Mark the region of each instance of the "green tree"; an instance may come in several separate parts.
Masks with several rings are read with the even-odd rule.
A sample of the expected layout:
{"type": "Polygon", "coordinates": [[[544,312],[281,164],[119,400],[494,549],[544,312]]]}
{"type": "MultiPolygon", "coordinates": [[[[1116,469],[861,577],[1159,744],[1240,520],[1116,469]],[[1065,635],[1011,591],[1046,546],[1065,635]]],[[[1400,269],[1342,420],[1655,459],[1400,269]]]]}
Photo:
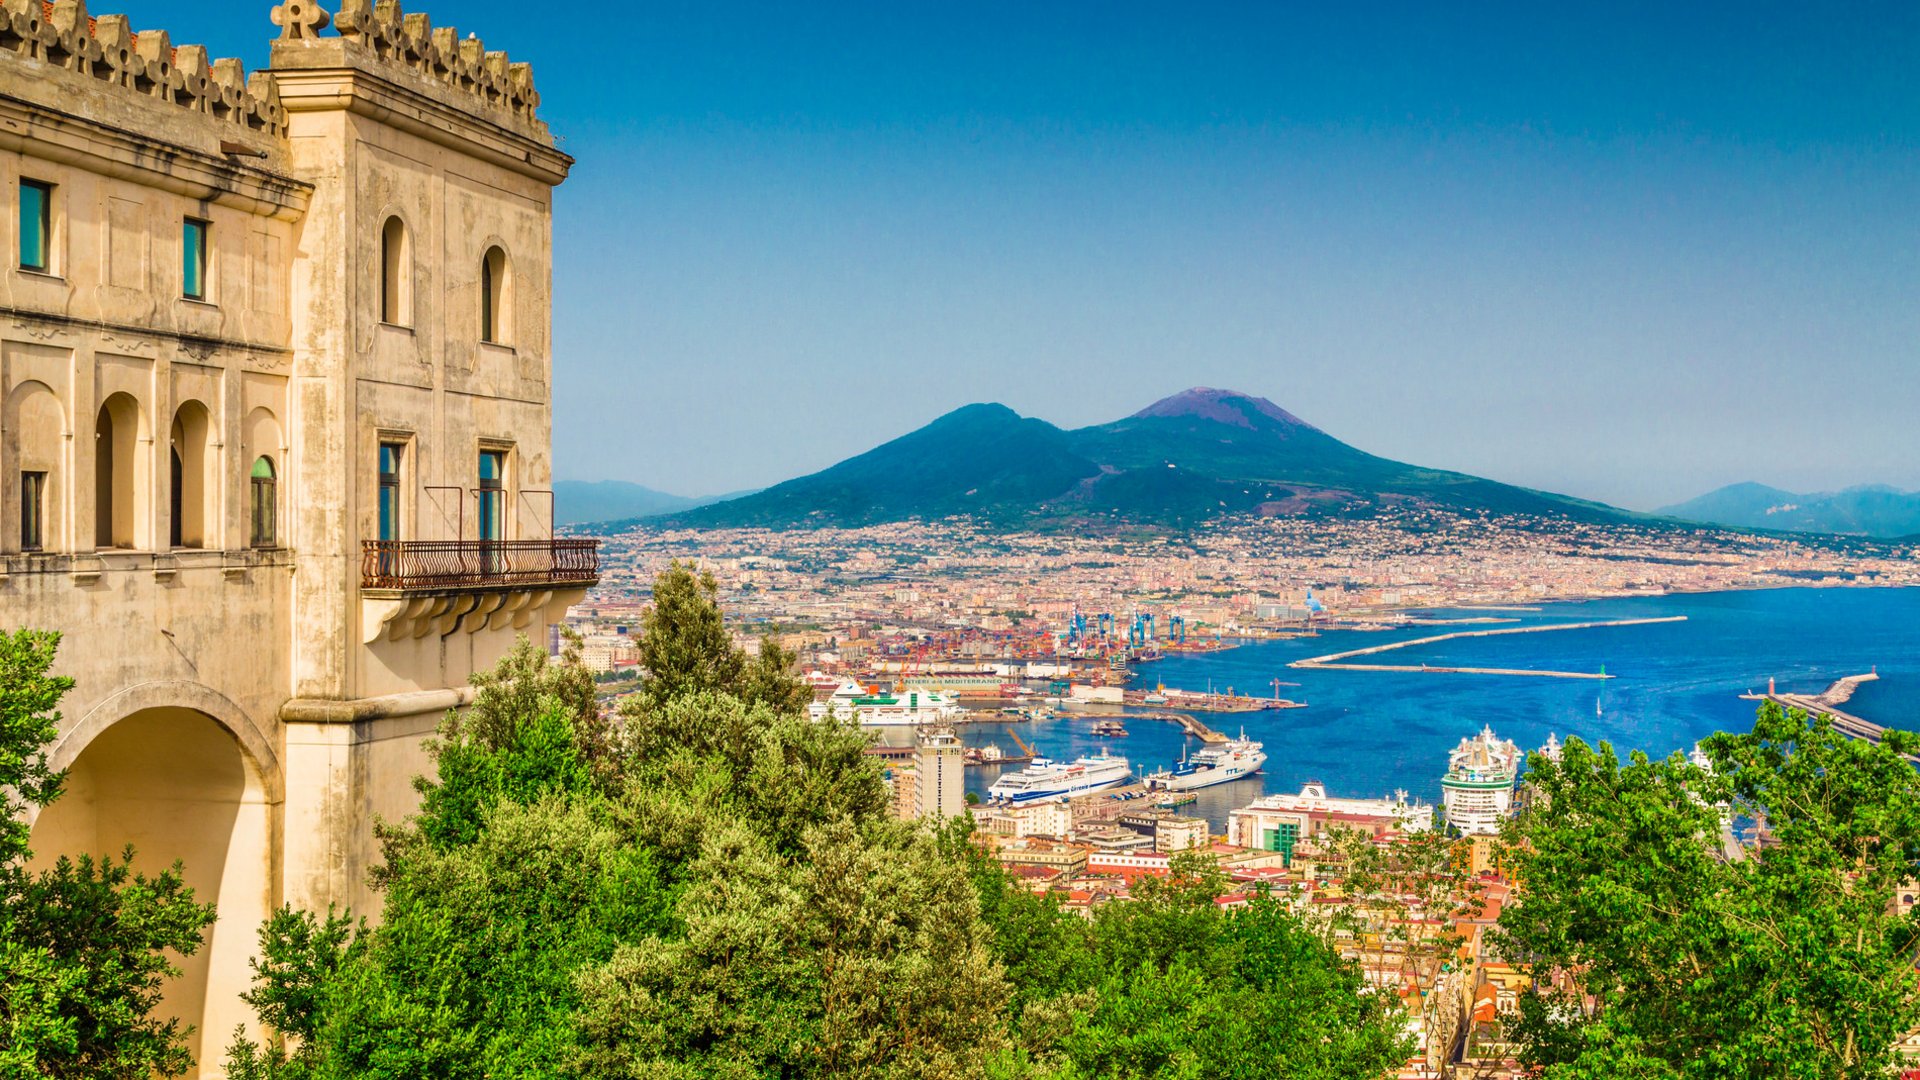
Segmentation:
{"type": "Polygon", "coordinates": [[[191,1027],[155,1016],[166,980],[181,974],[168,954],[193,955],[214,918],[213,906],[196,904],[178,865],[150,877],[132,869],[133,848],[116,856],[62,855],[49,870],[31,872],[27,808],[46,806],[59,795],[63,775],[51,769],[45,751],[59,728],[58,705],[73,681],[49,674],[60,641],[57,633],[23,630],[0,633],[0,887],[0,1078],[78,1078],[110,1080],[183,1072],[193,1064],[186,1046],[191,1027]]]}
{"type": "Polygon", "coordinates": [[[1838,734],[1827,719],[1766,704],[1749,733],[1713,735],[1701,745],[1711,768],[1697,767],[1678,754],[1656,761],[1636,752],[1623,764],[1608,745],[1568,740],[1559,763],[1536,754],[1528,762],[1536,799],[1508,828],[1508,856],[1525,894],[1501,913],[1499,947],[1535,979],[1517,1027],[1529,1056],[1550,1078],[1786,1076],[1812,1078],[1880,1077],[1891,1068],[1893,1042],[1920,1024],[1919,943],[1914,916],[1894,914],[1893,893],[1920,867],[1920,776],[1903,756],[1920,750],[1920,738],[1891,730],[1878,745],[1838,734]],[[1764,822],[1766,842],[1736,842],[1731,821],[1764,822]]]}
{"type": "Polygon", "coordinates": [[[744,655],[733,646],[717,602],[717,583],[709,572],[696,573],[691,565],[675,560],[655,580],[652,605],[643,618],[637,653],[647,676],[635,698],[643,708],[659,708],[671,700],[703,691],[738,691],[747,664],[744,655]]]}
{"type": "Polygon", "coordinates": [[[1050,899],[1031,895],[984,859],[974,865],[992,948],[1009,973],[1016,1052],[993,1061],[995,1076],[1080,1080],[1099,1078],[1273,1077],[1350,1078],[1386,1076],[1411,1052],[1396,1005],[1366,990],[1357,969],[1334,953],[1323,936],[1271,895],[1257,891],[1243,908],[1224,910],[1214,901],[1229,887],[1210,854],[1189,852],[1174,856],[1166,879],[1140,878],[1130,900],[1102,904],[1089,921],[1065,913],[1050,899]]]}
{"type": "Polygon", "coordinates": [[[896,823],[874,822],[863,828],[846,819],[807,830],[799,859],[783,859],[765,839],[740,826],[711,830],[678,910],[685,933],[622,948],[607,965],[583,974],[585,1050],[577,1061],[578,1075],[604,1078],[724,1076],[840,1077],[845,1076],[962,1077],[980,1074],[985,1056],[1003,1043],[1005,983],[987,948],[971,890],[959,865],[941,855],[933,839],[896,823]]]}

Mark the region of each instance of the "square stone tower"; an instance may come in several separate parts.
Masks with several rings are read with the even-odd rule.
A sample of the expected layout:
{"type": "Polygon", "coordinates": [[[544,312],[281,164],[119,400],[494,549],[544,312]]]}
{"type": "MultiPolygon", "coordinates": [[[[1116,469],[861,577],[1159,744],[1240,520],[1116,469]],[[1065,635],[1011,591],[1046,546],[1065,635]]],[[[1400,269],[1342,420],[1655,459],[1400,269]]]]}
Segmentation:
{"type": "Polygon", "coordinates": [[[527,635],[538,643],[599,575],[594,542],[553,537],[550,486],[552,193],[572,164],[539,119],[531,69],[390,0],[346,2],[336,15],[303,0],[278,5],[270,68],[254,73],[74,0],[0,0],[0,623],[63,631],[58,669],[76,679],[53,758],[71,773],[67,793],[33,823],[37,858],[135,845],[148,867],[184,861],[189,882],[222,913],[211,941],[169,993],[168,1006],[210,1038],[195,1050],[203,1075],[219,1075],[218,1045],[249,1013],[239,1001],[259,920],[280,903],[378,914],[366,881],[375,815],[399,819],[415,805],[409,779],[427,766],[420,745],[446,711],[471,701],[470,679],[527,635]]]}

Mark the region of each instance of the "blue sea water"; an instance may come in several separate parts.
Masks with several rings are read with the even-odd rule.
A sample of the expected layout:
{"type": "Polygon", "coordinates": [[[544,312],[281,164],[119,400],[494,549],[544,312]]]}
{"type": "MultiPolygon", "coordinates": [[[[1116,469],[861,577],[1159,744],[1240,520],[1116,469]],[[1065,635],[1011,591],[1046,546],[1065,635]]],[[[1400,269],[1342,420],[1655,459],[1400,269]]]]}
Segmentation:
{"type": "MultiPolygon", "coordinates": [[[[1138,667],[1132,686],[1225,690],[1266,696],[1280,678],[1282,696],[1307,703],[1308,708],[1239,714],[1198,714],[1210,726],[1262,740],[1269,758],[1262,775],[1204,790],[1191,810],[1222,826],[1227,812],[1271,791],[1297,791],[1306,780],[1324,781],[1331,795],[1377,797],[1402,789],[1436,802],[1448,751],[1484,725],[1532,750],[1554,733],[1659,755],[1686,748],[1712,731],[1748,729],[1757,706],[1738,695],[1765,689],[1770,675],[1782,692],[1818,692],[1839,677],[1877,669],[1880,680],[1862,685],[1845,709],[1884,726],[1920,730],[1920,589],[1804,588],[1542,604],[1537,611],[1435,610],[1432,618],[1501,618],[1512,622],[1367,631],[1333,630],[1305,639],[1252,643],[1219,653],[1179,655],[1138,667]],[[1291,660],[1459,630],[1678,615],[1685,622],[1469,638],[1387,652],[1359,662],[1597,671],[1616,676],[1605,681],[1445,673],[1400,673],[1289,669],[1291,660]]],[[[1170,722],[1130,719],[1127,738],[1103,739],[1089,733],[1094,715],[1064,714],[1056,719],[1018,724],[1019,735],[1049,757],[1066,758],[1107,748],[1130,759],[1137,775],[1160,767],[1199,745],[1170,722]]],[[[1005,724],[972,724],[961,732],[967,745],[1013,746],[1005,724]]],[[[999,769],[968,768],[967,790],[984,793],[999,769]]]]}

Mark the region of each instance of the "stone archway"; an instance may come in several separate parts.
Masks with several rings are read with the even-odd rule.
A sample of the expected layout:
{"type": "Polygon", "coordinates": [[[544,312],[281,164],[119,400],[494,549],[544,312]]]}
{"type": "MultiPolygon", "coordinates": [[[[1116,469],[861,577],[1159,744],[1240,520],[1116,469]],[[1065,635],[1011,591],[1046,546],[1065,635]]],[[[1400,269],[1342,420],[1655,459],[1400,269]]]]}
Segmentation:
{"type": "Polygon", "coordinates": [[[180,962],[182,973],[167,989],[163,1008],[195,1029],[188,1042],[200,1077],[222,1077],[224,1049],[236,1026],[253,1027],[251,1012],[238,997],[249,985],[259,926],[276,904],[275,815],[280,796],[278,764],[252,724],[223,697],[190,683],[169,694],[166,684],[148,684],[121,693],[95,707],[54,747],[53,764],[68,771],[65,795],[36,815],[31,838],[37,865],[49,865],[60,856],[117,854],[131,843],[137,869],[152,874],[179,861],[198,901],[216,903],[219,917],[199,953],[180,962]]]}

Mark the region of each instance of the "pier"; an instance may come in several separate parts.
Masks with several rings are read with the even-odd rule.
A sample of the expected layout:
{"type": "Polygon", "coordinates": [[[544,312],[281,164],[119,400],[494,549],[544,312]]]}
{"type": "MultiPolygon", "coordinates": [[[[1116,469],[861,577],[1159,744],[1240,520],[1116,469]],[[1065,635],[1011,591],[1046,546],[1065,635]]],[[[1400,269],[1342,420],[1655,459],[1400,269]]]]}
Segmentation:
{"type": "Polygon", "coordinates": [[[1370,664],[1345,662],[1351,658],[1373,655],[1394,650],[1466,638],[1680,622],[1686,620],[1686,615],[1650,618],[1599,621],[1455,632],[1352,650],[1294,661],[1289,667],[1304,669],[1433,673],[1452,673],[1604,680],[1614,677],[1603,673],[1455,666],[1370,664]]]}
{"type": "MultiPolygon", "coordinates": [[[[1810,714],[1823,714],[1829,718],[1836,730],[1846,735],[1876,743],[1880,742],[1887,728],[1841,710],[1836,707],[1849,701],[1860,684],[1878,680],[1877,670],[1864,674],[1847,676],[1837,680],[1818,696],[1775,692],[1771,678],[1767,693],[1741,695],[1742,700],[1775,702],[1785,708],[1801,710],[1810,714]]],[[[1909,760],[1920,760],[1909,755],[1909,760]]]]}
{"type": "Polygon", "coordinates": [[[1229,741],[1228,736],[1212,729],[1194,717],[1186,714],[1168,711],[1169,712],[1134,712],[1126,715],[1131,719],[1158,720],[1178,723],[1189,735],[1201,739],[1204,743],[1213,744],[1223,743],[1229,741]]]}

